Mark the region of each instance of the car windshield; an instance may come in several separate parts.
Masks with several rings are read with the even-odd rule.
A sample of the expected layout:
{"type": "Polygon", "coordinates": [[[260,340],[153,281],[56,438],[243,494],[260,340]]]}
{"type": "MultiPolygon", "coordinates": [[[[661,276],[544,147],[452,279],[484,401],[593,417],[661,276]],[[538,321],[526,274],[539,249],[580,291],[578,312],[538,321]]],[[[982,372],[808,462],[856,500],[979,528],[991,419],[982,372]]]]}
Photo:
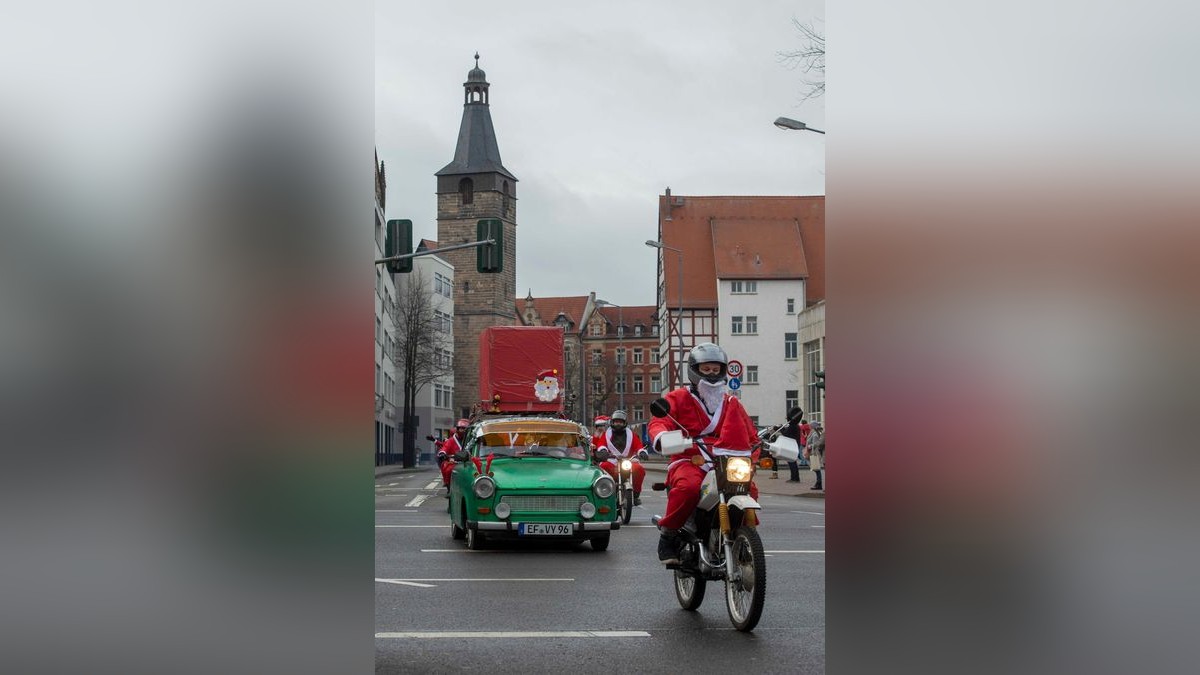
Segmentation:
{"type": "Polygon", "coordinates": [[[559,458],[586,459],[585,437],[568,423],[549,421],[541,423],[495,423],[485,426],[478,437],[476,448],[480,456],[491,454],[504,457],[546,456],[559,458]]]}

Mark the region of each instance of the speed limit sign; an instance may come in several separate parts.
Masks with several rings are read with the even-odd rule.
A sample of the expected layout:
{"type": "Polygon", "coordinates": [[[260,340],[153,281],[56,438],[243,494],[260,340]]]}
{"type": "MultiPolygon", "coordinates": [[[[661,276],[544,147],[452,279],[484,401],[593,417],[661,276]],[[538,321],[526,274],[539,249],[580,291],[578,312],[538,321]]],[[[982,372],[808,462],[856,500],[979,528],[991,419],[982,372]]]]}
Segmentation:
{"type": "Polygon", "coordinates": [[[727,369],[729,377],[738,378],[742,377],[743,365],[740,361],[734,360],[730,360],[727,369]]]}

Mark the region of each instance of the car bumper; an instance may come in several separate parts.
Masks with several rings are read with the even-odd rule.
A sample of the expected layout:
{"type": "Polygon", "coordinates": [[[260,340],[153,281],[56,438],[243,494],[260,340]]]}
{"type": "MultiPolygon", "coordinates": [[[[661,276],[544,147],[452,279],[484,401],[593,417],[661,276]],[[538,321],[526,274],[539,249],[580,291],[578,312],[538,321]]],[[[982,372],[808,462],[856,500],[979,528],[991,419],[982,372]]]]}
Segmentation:
{"type": "MultiPolygon", "coordinates": [[[[582,536],[590,533],[616,530],[620,529],[620,521],[577,521],[571,523],[573,527],[573,536],[582,536]]],[[[469,529],[492,533],[496,532],[503,533],[510,533],[517,537],[517,530],[516,523],[507,521],[468,521],[467,525],[469,529]]]]}

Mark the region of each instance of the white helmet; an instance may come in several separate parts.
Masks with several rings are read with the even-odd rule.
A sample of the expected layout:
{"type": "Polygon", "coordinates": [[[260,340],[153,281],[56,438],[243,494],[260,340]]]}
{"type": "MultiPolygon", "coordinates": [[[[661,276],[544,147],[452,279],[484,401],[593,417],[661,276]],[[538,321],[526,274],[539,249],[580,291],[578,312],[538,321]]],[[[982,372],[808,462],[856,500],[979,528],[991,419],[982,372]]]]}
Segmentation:
{"type": "Polygon", "coordinates": [[[728,355],[720,346],[714,343],[703,343],[691,348],[688,357],[688,377],[691,384],[696,385],[703,379],[713,384],[726,382],[727,376],[728,355]],[[704,363],[718,363],[722,366],[719,375],[702,376],[698,370],[698,366],[704,363]]]}

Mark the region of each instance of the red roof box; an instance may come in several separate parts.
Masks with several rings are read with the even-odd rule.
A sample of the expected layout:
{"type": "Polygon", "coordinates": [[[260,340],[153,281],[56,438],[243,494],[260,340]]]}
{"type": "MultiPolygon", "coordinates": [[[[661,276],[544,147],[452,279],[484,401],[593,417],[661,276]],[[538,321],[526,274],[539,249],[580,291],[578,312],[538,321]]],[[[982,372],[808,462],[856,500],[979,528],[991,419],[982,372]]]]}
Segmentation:
{"type": "Polygon", "coordinates": [[[562,412],[565,381],[563,349],[563,332],[559,327],[501,326],[484,329],[480,338],[480,394],[485,410],[497,412],[562,412]]]}

